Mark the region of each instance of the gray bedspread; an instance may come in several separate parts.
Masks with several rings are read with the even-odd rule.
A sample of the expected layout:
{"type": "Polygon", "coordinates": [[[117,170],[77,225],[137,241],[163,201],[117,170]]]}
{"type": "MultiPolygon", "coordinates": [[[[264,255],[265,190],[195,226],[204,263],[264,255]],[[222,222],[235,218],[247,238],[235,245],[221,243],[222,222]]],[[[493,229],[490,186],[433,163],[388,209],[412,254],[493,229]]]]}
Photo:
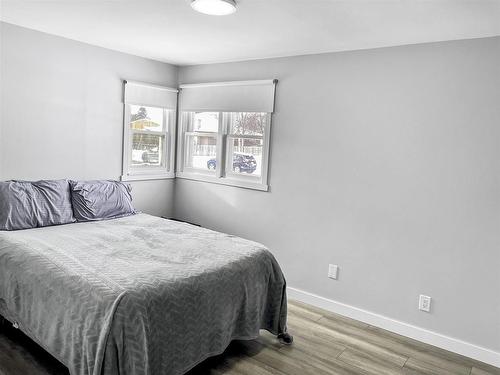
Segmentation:
{"type": "Polygon", "coordinates": [[[255,242],[189,225],[142,214],[100,222],[79,223],[11,232],[0,232],[0,314],[19,325],[22,330],[68,367],[72,375],[129,375],[159,375],[182,374],[209,356],[221,353],[233,339],[249,339],[257,337],[261,328],[276,334],[286,331],[286,303],[285,280],[277,262],[265,247],[255,242]]]}

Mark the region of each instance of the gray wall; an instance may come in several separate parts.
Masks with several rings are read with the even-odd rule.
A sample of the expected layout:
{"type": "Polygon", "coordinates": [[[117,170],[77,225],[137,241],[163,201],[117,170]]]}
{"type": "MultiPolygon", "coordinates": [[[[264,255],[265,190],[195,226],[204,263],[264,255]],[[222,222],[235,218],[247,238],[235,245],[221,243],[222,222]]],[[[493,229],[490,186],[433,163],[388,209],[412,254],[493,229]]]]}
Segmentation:
{"type": "MultiPolygon", "coordinates": [[[[127,79],[177,86],[177,67],[170,65],[89,45],[7,24],[1,22],[1,55],[0,160],[0,179],[33,179],[56,178],[95,179],[118,179],[121,174],[123,120],[122,79],[127,79]]],[[[139,209],[157,215],[171,215],[174,180],[133,182],[134,205],[139,209]]]]}
{"type": "Polygon", "coordinates": [[[268,193],[177,179],[175,194],[175,216],[258,241],[270,247],[282,265],[290,286],[298,288],[495,350],[500,350],[500,37],[475,40],[430,44],[341,53],[180,68],[180,83],[251,79],[278,78],[277,101],[272,132],[270,176],[271,189],[268,193]],[[417,300],[420,293],[433,296],[433,312],[429,314],[417,311],[417,300]],[[334,281],[327,278],[327,263],[340,264],[340,280],[334,281]]]}
{"type": "MultiPolygon", "coordinates": [[[[174,216],[262,242],[271,248],[282,265],[291,286],[499,351],[500,347],[500,193],[500,37],[477,40],[421,45],[354,52],[180,68],[180,83],[249,79],[278,78],[277,107],[272,130],[270,177],[271,191],[267,193],[185,180],[171,181],[133,182],[135,205],[148,213],[174,216]],[[419,312],[416,307],[419,293],[431,295],[435,301],[431,315],[419,312]],[[328,262],[341,265],[339,281],[326,278],[328,262]]],[[[77,178],[118,178],[121,172],[122,122],[122,78],[175,86],[178,80],[176,67],[1,23],[0,90],[0,179],[77,178]]]]}

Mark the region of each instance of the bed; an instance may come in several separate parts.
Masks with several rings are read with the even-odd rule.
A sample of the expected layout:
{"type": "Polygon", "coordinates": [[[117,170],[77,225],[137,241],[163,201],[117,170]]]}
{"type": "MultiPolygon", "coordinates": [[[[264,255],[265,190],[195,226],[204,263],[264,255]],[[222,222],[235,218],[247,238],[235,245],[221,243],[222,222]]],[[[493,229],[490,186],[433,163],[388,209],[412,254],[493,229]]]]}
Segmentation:
{"type": "Polygon", "coordinates": [[[235,339],[254,339],[262,328],[289,341],[286,331],[286,283],[279,266],[269,251],[261,244],[187,224],[142,214],[122,218],[93,222],[86,222],[0,233],[0,314],[29,336],[65,365],[72,375],[129,375],[183,374],[208,357],[219,354],[235,339]]]}

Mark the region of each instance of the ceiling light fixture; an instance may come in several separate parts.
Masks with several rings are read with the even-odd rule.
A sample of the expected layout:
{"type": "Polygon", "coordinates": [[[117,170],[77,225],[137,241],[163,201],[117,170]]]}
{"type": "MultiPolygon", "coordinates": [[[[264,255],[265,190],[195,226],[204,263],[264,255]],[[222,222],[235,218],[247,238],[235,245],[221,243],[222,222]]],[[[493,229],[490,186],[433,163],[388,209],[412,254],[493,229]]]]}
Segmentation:
{"type": "Polygon", "coordinates": [[[235,0],[192,0],[191,7],[198,12],[210,15],[228,15],[234,13],[236,10],[236,4],[235,0]]]}

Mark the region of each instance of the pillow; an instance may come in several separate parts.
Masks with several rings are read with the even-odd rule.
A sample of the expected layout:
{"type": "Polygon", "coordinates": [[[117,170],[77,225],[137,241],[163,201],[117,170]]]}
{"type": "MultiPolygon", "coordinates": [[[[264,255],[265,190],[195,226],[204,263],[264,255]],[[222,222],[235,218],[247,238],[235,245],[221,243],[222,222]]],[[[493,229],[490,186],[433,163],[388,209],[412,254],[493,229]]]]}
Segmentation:
{"type": "Polygon", "coordinates": [[[37,222],[33,207],[33,200],[34,192],[31,183],[27,182],[20,182],[9,181],[5,182],[0,182],[0,230],[12,230],[25,229],[37,227],[37,222]]]}
{"type": "Polygon", "coordinates": [[[70,181],[72,202],[74,215],[77,221],[91,221],[116,218],[137,214],[132,204],[131,188],[129,184],[125,184],[117,181],[107,181],[102,180],[98,181],[70,181]]]}
{"type": "Polygon", "coordinates": [[[0,230],[15,230],[71,223],[75,221],[73,215],[69,185],[68,180],[42,180],[37,182],[21,181],[14,181],[0,182],[0,230]]]}

